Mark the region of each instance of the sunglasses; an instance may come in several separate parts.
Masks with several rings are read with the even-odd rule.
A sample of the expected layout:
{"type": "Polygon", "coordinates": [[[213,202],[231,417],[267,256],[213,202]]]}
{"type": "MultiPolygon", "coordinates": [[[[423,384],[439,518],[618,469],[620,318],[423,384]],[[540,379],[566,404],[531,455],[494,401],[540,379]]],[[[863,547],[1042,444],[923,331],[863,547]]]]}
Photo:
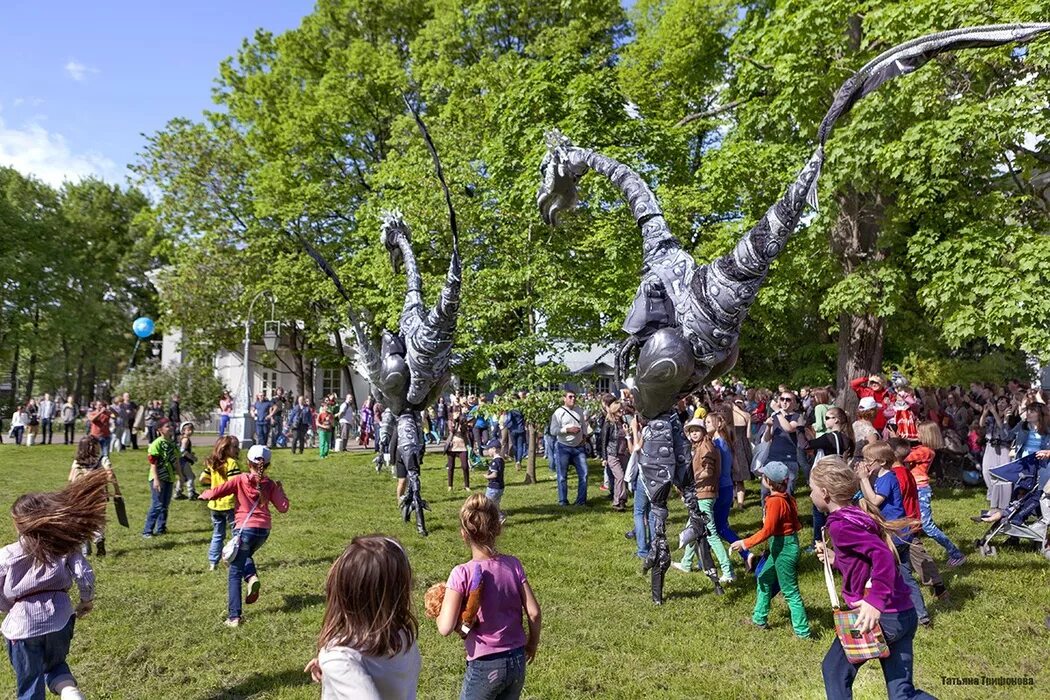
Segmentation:
{"type": "Polygon", "coordinates": [[[780,399],[782,401],[793,401],[795,397],[791,396],[781,396],[780,399]]]}

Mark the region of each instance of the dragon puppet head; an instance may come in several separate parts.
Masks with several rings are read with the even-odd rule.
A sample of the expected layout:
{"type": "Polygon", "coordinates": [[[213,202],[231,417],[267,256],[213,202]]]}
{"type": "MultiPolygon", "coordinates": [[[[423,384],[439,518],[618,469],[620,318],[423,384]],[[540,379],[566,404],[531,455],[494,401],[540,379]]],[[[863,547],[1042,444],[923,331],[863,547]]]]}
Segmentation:
{"type": "Polygon", "coordinates": [[[558,215],[564,210],[571,210],[577,204],[578,198],[577,183],[589,168],[583,163],[573,164],[567,156],[567,150],[573,143],[556,129],[546,132],[547,152],[540,166],[542,181],[537,197],[537,204],[544,222],[550,225],[556,225],[558,215]]]}
{"type": "Polygon", "coordinates": [[[397,209],[383,212],[381,217],[380,240],[389,253],[392,266],[395,272],[400,272],[403,259],[401,244],[402,240],[407,244],[411,243],[410,229],[404,220],[401,211],[397,209]]]}

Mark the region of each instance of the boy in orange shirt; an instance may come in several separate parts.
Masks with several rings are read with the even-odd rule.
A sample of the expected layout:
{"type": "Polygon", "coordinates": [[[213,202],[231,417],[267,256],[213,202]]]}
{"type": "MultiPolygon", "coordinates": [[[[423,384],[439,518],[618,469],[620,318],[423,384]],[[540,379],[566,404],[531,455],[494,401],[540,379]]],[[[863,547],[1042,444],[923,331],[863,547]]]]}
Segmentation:
{"type": "Polygon", "coordinates": [[[757,577],[757,598],[751,622],[762,629],[768,629],[768,614],[775,587],[779,586],[789,607],[792,624],[796,636],[803,639],[811,639],[809,624],[798,584],[797,567],[800,553],[798,533],[801,529],[795,500],[787,491],[789,471],[786,465],[777,461],[766,463],[762,470],[762,484],[770,493],[766,500],[762,529],[751,537],[733,542],[729,547],[735,551],[749,549],[769,539],[768,561],[762,571],[757,577]]]}

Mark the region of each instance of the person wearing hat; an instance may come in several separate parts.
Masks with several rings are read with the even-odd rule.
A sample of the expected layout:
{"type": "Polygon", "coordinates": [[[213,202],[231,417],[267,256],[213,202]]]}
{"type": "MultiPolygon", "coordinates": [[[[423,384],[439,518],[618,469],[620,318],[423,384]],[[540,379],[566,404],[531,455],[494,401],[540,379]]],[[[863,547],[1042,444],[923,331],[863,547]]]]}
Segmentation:
{"type": "Polygon", "coordinates": [[[795,500],[788,491],[789,467],[780,461],[768,461],[760,470],[763,486],[769,493],[766,502],[762,529],[750,537],[733,542],[729,548],[735,551],[748,550],[769,539],[768,560],[757,577],[757,594],[755,607],[750,622],[762,629],[768,629],[768,617],[770,605],[776,586],[780,588],[789,607],[793,631],[800,638],[811,639],[808,619],[798,585],[797,567],[800,553],[798,535],[801,528],[795,500]]]}
{"type": "MultiPolygon", "coordinates": [[[[490,460],[488,470],[486,474],[487,485],[485,493],[486,497],[494,502],[499,509],[505,486],[504,477],[505,461],[502,455],[502,441],[494,437],[484,445],[484,456],[490,460]]],[[[502,510],[500,510],[500,522],[505,521],[506,517],[502,510]]]]}
{"type": "Polygon", "coordinates": [[[248,591],[243,604],[253,604],[258,600],[261,584],[253,556],[268,538],[273,523],[268,505],[273,504],[279,512],[284,513],[289,510],[289,502],[281,483],[270,479],[267,475],[271,459],[271,450],[264,445],[256,444],[249,449],[247,457],[249,471],[237,475],[220,485],[206,490],[198,496],[202,500],[214,500],[233,494],[236,498],[234,534],[239,538],[238,550],[233,560],[229,562],[228,583],[228,616],[224,624],[230,627],[239,627],[242,621],[242,600],[243,584],[247,584],[248,591]]]}
{"type": "Polygon", "coordinates": [[[892,393],[887,387],[881,376],[877,374],[855,378],[850,382],[850,386],[861,400],[869,397],[873,399],[877,412],[872,422],[875,428],[881,434],[886,425],[887,419],[884,410],[891,402],[892,393]]]}
{"type": "Polygon", "coordinates": [[[151,504],[147,514],[143,534],[144,538],[165,534],[169,508],[177,475],[179,473],[177,447],[174,438],[174,426],[169,419],[163,418],[156,423],[159,435],[150,445],[147,452],[150,468],[151,504]]]}
{"type": "Polygon", "coordinates": [[[874,422],[879,412],[877,401],[872,396],[866,396],[860,400],[857,409],[857,419],[852,425],[855,443],[854,452],[859,455],[864,445],[881,440],[881,433],[874,427],[874,422]]]}
{"type": "MultiPolygon", "coordinates": [[[[733,579],[729,556],[720,537],[716,532],[714,506],[719,491],[722,461],[720,452],[708,434],[703,420],[694,418],[685,423],[684,431],[692,447],[692,466],[694,477],[694,487],[700,511],[706,515],[708,524],[707,531],[707,540],[718,561],[721,572],[720,583],[730,583],[733,579]]],[[[686,546],[682,562],[672,562],[674,568],[688,573],[692,571],[693,561],[697,554],[697,547],[695,543],[691,543],[686,546]]]]}

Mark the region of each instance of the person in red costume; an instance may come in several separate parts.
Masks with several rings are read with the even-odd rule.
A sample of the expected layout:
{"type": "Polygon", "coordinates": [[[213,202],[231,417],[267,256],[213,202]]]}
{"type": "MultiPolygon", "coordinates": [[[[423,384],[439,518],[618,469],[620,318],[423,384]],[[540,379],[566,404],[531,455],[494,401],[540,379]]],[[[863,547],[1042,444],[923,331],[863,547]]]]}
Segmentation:
{"type": "Polygon", "coordinates": [[[879,409],[873,421],[874,427],[881,433],[886,425],[887,419],[885,413],[886,407],[893,401],[892,392],[888,389],[880,376],[875,373],[868,377],[859,377],[851,381],[850,385],[860,399],[871,396],[876,402],[879,409]]]}

